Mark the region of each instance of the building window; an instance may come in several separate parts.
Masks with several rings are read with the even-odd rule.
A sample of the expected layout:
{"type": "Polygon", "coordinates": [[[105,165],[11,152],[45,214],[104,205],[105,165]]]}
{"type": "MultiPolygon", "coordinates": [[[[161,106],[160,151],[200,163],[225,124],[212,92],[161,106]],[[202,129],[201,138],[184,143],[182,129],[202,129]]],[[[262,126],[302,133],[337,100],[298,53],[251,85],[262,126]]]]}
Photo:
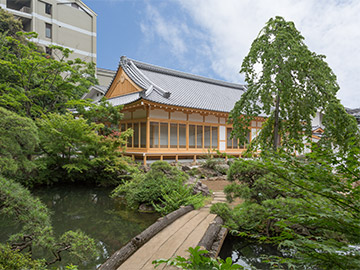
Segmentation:
{"type": "Polygon", "coordinates": [[[177,148],[178,146],[178,124],[172,123],[170,125],[170,147],[173,148],[177,148]]]}
{"type": "Polygon", "coordinates": [[[155,148],[159,147],[159,123],[155,122],[150,122],[150,146],[151,148],[155,148]]]}
{"type": "Polygon", "coordinates": [[[51,56],[52,54],[52,49],[48,47],[45,47],[45,52],[46,54],[51,56]]]}
{"type": "Polygon", "coordinates": [[[160,123],[160,148],[168,148],[168,123],[160,123]]]}
{"type": "Polygon", "coordinates": [[[140,125],[140,147],[142,148],[146,148],[146,122],[141,122],[140,125]]]}
{"type": "Polygon", "coordinates": [[[48,38],[52,38],[52,25],[47,23],[45,23],[45,36],[48,38]]]}
{"type": "Polygon", "coordinates": [[[189,125],[189,148],[195,148],[196,144],[196,126],[194,125],[189,125]]]}
{"type": "Polygon", "coordinates": [[[231,138],[231,136],[232,128],[227,128],[227,149],[245,149],[247,144],[250,142],[250,131],[248,131],[245,144],[239,144],[239,140],[236,138],[235,137],[231,138]]]}
{"type": "Polygon", "coordinates": [[[47,3],[45,3],[45,13],[51,15],[52,13],[52,5],[47,3]]]}

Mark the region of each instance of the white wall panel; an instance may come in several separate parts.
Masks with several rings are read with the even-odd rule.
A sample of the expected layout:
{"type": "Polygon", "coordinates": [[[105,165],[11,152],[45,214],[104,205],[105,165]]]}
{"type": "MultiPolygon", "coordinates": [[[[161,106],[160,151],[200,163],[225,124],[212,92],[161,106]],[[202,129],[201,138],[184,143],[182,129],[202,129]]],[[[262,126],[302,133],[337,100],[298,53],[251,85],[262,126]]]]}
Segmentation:
{"type": "Polygon", "coordinates": [[[168,117],[169,113],[166,111],[158,109],[153,109],[155,110],[150,110],[150,116],[151,118],[155,118],[168,119],[168,117]]]}

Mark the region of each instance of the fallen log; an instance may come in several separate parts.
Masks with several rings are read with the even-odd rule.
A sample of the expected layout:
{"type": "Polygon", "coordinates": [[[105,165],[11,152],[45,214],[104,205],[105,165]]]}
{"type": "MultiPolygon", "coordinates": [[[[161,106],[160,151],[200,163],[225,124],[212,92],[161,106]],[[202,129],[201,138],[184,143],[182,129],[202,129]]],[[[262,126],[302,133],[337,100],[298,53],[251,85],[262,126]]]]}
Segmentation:
{"type": "Polygon", "coordinates": [[[159,232],[177,219],[190,211],[194,210],[194,206],[188,206],[182,207],[177,210],[172,212],[165,216],[160,218],[153,224],[146,229],[138,235],[133,238],[123,247],[119,250],[114,253],[108,260],[99,267],[99,270],[115,270],[123,263],[144,244],[159,232]]]}

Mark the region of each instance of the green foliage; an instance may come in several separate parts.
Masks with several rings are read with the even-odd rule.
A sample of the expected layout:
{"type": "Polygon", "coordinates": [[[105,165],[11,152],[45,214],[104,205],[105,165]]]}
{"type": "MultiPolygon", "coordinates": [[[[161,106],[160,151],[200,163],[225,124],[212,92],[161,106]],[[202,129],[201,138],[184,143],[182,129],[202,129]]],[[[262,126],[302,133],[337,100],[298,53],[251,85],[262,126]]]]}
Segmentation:
{"type": "Polygon", "coordinates": [[[46,265],[44,260],[32,260],[30,254],[28,254],[20,253],[19,251],[15,251],[10,248],[10,246],[6,245],[0,244],[0,269],[5,270],[10,270],[31,269],[35,269],[40,270],[47,269],[46,265]]]}
{"type": "MultiPolygon", "coordinates": [[[[114,106],[110,103],[104,98],[98,103],[93,103],[93,100],[74,100],[68,102],[68,106],[76,108],[77,112],[85,119],[90,123],[102,123],[105,125],[101,129],[101,133],[105,136],[119,136],[119,122],[123,117],[123,113],[121,113],[123,106],[114,106]]],[[[131,135],[130,133],[127,135],[131,135]]]]}
{"type": "Polygon", "coordinates": [[[340,152],[341,155],[345,156],[349,155],[350,156],[356,155],[359,151],[357,148],[360,146],[360,141],[359,130],[356,119],[352,116],[347,113],[342,105],[335,102],[331,102],[327,108],[322,122],[325,127],[324,133],[320,141],[320,145],[324,148],[333,148],[340,152]]]}
{"type": "Polygon", "coordinates": [[[166,259],[161,259],[153,261],[152,263],[155,264],[155,269],[161,264],[165,263],[167,265],[174,266],[180,269],[199,270],[207,269],[218,270],[228,270],[243,269],[243,267],[239,265],[232,264],[232,261],[230,257],[226,258],[226,261],[219,258],[217,259],[205,256],[209,252],[206,250],[200,250],[199,246],[194,248],[190,247],[187,251],[190,253],[190,257],[188,259],[180,256],[174,258],[166,259]]]}
{"type": "Polygon", "coordinates": [[[39,141],[37,129],[32,120],[18,115],[17,114],[0,107],[0,173],[4,176],[14,178],[21,182],[24,182],[35,167],[33,162],[31,156],[34,153],[39,141]]]}
{"type": "Polygon", "coordinates": [[[15,218],[19,223],[23,224],[20,232],[11,236],[11,241],[20,243],[14,248],[21,250],[28,247],[31,245],[41,246],[47,248],[51,248],[54,241],[53,233],[49,216],[49,212],[45,205],[38,199],[31,196],[30,192],[19,184],[11,180],[0,177],[0,209],[1,213],[15,218]]]}
{"type": "Polygon", "coordinates": [[[198,207],[202,205],[204,198],[202,195],[192,195],[192,187],[184,185],[188,177],[184,172],[164,161],[156,161],[151,166],[150,171],[145,174],[139,173],[135,174],[132,180],[125,182],[117,187],[113,192],[112,197],[124,197],[128,206],[131,208],[137,209],[139,205],[144,204],[149,205],[153,205],[155,209],[163,214],[166,214],[178,208],[182,205],[192,204],[198,207]]]}
{"type": "Polygon", "coordinates": [[[201,167],[210,169],[214,170],[214,171],[224,175],[228,172],[227,171],[223,166],[220,165],[225,164],[223,159],[219,158],[213,158],[209,155],[207,155],[207,156],[204,163],[201,166],[201,167]]]}
{"type": "Polygon", "coordinates": [[[68,250],[70,256],[72,260],[80,263],[85,261],[90,257],[97,257],[99,252],[97,248],[96,247],[95,241],[79,230],[76,231],[68,231],[63,234],[60,239],[61,244],[62,243],[67,243],[67,247],[65,248],[70,247],[68,250]]]}
{"type": "Polygon", "coordinates": [[[246,172],[248,167],[252,170],[265,171],[269,177],[265,178],[263,174],[248,174],[249,179],[238,186],[237,190],[229,189],[233,196],[243,196],[245,202],[232,209],[225,205],[214,205],[211,210],[224,218],[226,225],[244,235],[254,237],[261,241],[269,241],[275,243],[284,252],[293,255],[288,261],[302,267],[314,267],[324,269],[355,269],[360,262],[360,253],[355,246],[359,244],[360,234],[360,187],[355,184],[359,179],[358,171],[359,161],[353,158],[352,162],[358,164],[355,171],[348,167],[344,167],[344,160],[348,160],[350,156],[343,157],[339,152],[334,153],[329,149],[313,148],[313,152],[302,159],[287,154],[275,155],[265,154],[256,161],[249,161],[235,162],[233,166],[242,166],[237,171],[246,172]],[[259,180],[262,186],[256,185],[259,180]]]}
{"type": "Polygon", "coordinates": [[[256,140],[251,145],[256,148],[259,143],[262,149],[277,149],[279,142],[290,151],[294,149],[301,151],[304,146],[303,141],[304,137],[310,140],[312,133],[311,121],[318,110],[324,111],[330,102],[337,102],[335,95],[339,88],[335,75],[324,60],[325,56],[316,54],[310,51],[304,42],[304,38],[296,28],[293,22],[287,22],[281,17],[270,18],[266,24],[252,44],[249,53],[245,58],[242,64],[241,72],[245,74],[245,80],[249,89],[244,93],[231,112],[230,117],[234,125],[233,136],[239,138],[241,144],[245,143],[251,121],[258,115],[265,114],[268,118],[256,140]]]}
{"type": "Polygon", "coordinates": [[[16,37],[16,33],[20,31],[22,31],[22,24],[20,20],[16,18],[11,14],[5,11],[4,9],[0,8],[0,33],[5,33],[10,36],[16,37]]]}
{"type": "Polygon", "coordinates": [[[201,194],[193,194],[192,186],[187,186],[182,183],[183,182],[177,181],[175,189],[171,190],[167,190],[161,187],[161,195],[159,199],[160,203],[152,203],[156,211],[163,215],[165,215],[180,208],[180,206],[193,205],[196,210],[204,205],[204,196],[201,194]]]}
{"type": "MultiPolygon", "coordinates": [[[[74,232],[71,231],[67,232],[57,241],[53,235],[53,230],[51,224],[49,211],[43,203],[38,199],[33,197],[27,189],[23,187],[19,183],[0,177],[0,213],[14,219],[18,223],[22,225],[20,232],[10,236],[11,249],[15,251],[22,251],[28,249],[30,252],[34,246],[51,251],[56,257],[50,262],[46,262],[47,265],[55,262],[61,260],[60,253],[68,250],[72,258],[76,258],[81,261],[87,260],[86,258],[97,255],[96,247],[94,241],[80,231],[74,232]]],[[[13,253],[14,258],[20,256],[13,253]]]]}
{"type": "Polygon", "coordinates": [[[58,46],[50,46],[58,59],[50,58],[45,53],[40,52],[36,44],[29,41],[37,35],[33,33],[24,33],[20,32],[17,34],[28,41],[24,42],[19,39],[0,33],[0,105],[19,114],[33,119],[49,112],[64,112],[66,108],[66,102],[72,99],[77,99],[87,92],[89,87],[96,83],[95,75],[95,65],[92,63],[85,63],[79,59],[71,60],[67,60],[71,52],[69,49],[58,46]]]}
{"type": "Polygon", "coordinates": [[[90,123],[85,119],[81,117],[75,118],[71,113],[61,114],[51,113],[36,121],[39,128],[40,142],[40,146],[43,153],[36,161],[39,168],[39,181],[50,183],[60,181],[84,181],[96,183],[104,185],[113,185],[118,183],[131,172],[136,169],[131,167],[127,164],[129,160],[123,157],[118,148],[125,144],[126,132],[118,136],[103,136],[98,133],[103,127],[103,124],[90,123]]]}
{"type": "Polygon", "coordinates": [[[232,182],[230,185],[226,186],[224,190],[227,196],[227,198],[231,203],[236,197],[245,199],[249,201],[260,203],[265,200],[270,199],[274,199],[278,197],[284,197],[285,195],[280,186],[271,178],[275,177],[270,172],[263,168],[259,168],[257,161],[253,160],[246,160],[238,159],[233,162],[228,171],[228,180],[232,182]]]}

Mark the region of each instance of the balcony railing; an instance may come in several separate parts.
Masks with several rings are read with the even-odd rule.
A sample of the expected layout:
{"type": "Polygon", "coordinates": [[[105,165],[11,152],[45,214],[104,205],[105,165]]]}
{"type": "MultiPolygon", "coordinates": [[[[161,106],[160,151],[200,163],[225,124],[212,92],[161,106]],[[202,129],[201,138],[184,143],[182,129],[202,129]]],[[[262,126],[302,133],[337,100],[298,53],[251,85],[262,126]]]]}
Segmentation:
{"type": "Polygon", "coordinates": [[[26,13],[31,14],[31,8],[26,6],[24,6],[19,10],[22,12],[26,13]]]}

